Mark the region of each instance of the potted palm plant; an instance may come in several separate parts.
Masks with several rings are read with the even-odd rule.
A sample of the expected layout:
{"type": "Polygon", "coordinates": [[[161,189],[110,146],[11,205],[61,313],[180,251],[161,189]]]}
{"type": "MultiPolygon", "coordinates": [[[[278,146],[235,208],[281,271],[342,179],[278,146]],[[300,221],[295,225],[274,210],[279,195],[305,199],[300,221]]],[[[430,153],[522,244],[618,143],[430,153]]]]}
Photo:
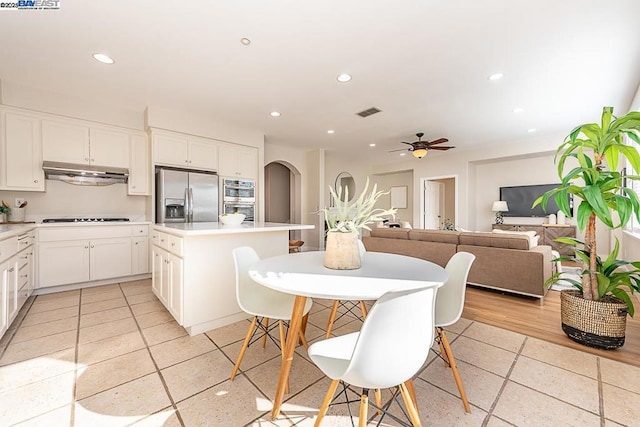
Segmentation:
{"type": "Polygon", "coordinates": [[[322,209],[324,213],[327,226],[327,239],[324,263],[325,267],[335,269],[358,269],[361,265],[360,253],[357,242],[359,233],[361,229],[371,230],[367,225],[380,220],[389,215],[394,217],[397,210],[393,208],[387,209],[375,208],[375,204],[381,196],[389,192],[377,191],[377,183],[369,193],[369,179],[367,178],[365,186],[362,192],[355,202],[349,203],[348,187],[329,188],[334,207],[322,209]]]}
{"type": "MultiPolygon", "coordinates": [[[[632,144],[640,144],[640,112],[631,112],[619,118],[614,117],[612,107],[603,107],[600,124],[592,123],[581,125],[572,130],[556,152],[555,161],[561,182],[560,186],[543,194],[533,203],[546,207],[547,202],[552,196],[564,215],[570,216],[569,194],[581,199],[576,216],[578,228],[584,232],[584,241],[568,238],[556,239],[561,242],[576,246],[575,260],[583,263],[581,281],[572,280],[576,290],[562,291],[561,298],[562,328],[571,339],[586,345],[600,348],[613,349],[623,345],[627,314],[634,315],[633,304],[629,294],[640,290],[640,262],[629,262],[617,260],[619,245],[616,239],[615,248],[604,262],[597,254],[596,229],[596,217],[610,229],[623,228],[634,215],[640,222],[640,203],[637,194],[625,185],[625,180],[640,180],[638,175],[624,175],[617,169],[622,156],[635,171],[640,171],[640,155],[635,145],[626,145],[625,135],[632,144]],[[565,172],[565,167],[569,158],[578,165],[565,172]]],[[[557,281],[559,274],[555,274],[547,283],[557,281]]],[[[567,256],[558,260],[569,260],[567,256]]]]}

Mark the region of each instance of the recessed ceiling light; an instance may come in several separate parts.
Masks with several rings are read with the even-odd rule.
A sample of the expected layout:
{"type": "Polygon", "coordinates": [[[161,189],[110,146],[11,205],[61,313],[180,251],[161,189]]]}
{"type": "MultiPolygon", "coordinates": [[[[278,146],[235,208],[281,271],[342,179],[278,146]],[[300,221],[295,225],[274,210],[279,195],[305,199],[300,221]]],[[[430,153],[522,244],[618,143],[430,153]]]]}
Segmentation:
{"type": "Polygon", "coordinates": [[[520,113],[524,111],[524,109],[519,107],[518,108],[514,108],[512,111],[514,112],[512,113],[520,113]]]}
{"type": "Polygon", "coordinates": [[[536,129],[535,128],[531,128],[527,130],[527,132],[532,133],[536,132],[536,129]]]}
{"type": "Polygon", "coordinates": [[[349,82],[352,78],[353,77],[349,74],[345,73],[342,73],[337,76],[337,80],[340,82],[349,82]]]}
{"type": "Polygon", "coordinates": [[[95,53],[91,56],[93,56],[93,58],[100,62],[107,64],[112,64],[115,62],[112,58],[105,54],[101,53],[95,53]]]}
{"type": "Polygon", "coordinates": [[[377,145],[375,143],[371,143],[370,142],[369,147],[374,147],[377,145]]]}
{"type": "Polygon", "coordinates": [[[240,39],[241,43],[242,44],[246,46],[250,45],[251,44],[251,40],[245,37],[244,37],[240,39]]]}
{"type": "Polygon", "coordinates": [[[400,156],[404,156],[407,154],[405,153],[400,153],[400,156]]]}
{"type": "Polygon", "coordinates": [[[278,117],[281,116],[281,113],[277,111],[272,111],[271,113],[270,111],[270,116],[274,117],[278,117]]]}
{"type": "Polygon", "coordinates": [[[336,132],[333,130],[327,130],[327,133],[329,134],[333,134],[336,132]]]}
{"type": "Polygon", "coordinates": [[[493,81],[498,80],[504,77],[504,74],[502,73],[496,73],[489,76],[488,79],[493,81]]]}

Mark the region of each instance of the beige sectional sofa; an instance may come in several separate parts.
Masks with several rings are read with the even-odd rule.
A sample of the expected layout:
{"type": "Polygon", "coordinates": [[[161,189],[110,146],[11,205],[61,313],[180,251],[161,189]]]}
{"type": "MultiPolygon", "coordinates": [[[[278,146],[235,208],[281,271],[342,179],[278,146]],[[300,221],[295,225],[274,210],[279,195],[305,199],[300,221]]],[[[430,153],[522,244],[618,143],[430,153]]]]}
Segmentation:
{"type": "Polygon", "coordinates": [[[452,255],[461,250],[474,254],[476,258],[469,274],[468,282],[475,285],[536,297],[542,299],[548,290],[542,284],[552,273],[552,255],[550,246],[535,246],[530,248],[530,238],[525,235],[476,232],[464,232],[433,230],[402,229],[391,229],[379,228],[371,230],[371,236],[363,236],[363,243],[368,251],[386,252],[407,255],[431,261],[444,267],[452,255]]]}

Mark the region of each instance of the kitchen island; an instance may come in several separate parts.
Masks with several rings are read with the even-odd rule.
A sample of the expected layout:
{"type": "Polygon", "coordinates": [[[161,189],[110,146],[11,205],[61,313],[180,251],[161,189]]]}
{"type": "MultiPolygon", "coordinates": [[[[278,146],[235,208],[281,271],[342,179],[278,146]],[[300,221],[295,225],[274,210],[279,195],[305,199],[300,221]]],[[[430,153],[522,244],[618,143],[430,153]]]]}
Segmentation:
{"type": "Polygon", "coordinates": [[[179,324],[185,328],[191,336],[238,321],[248,317],[237,304],[235,293],[235,267],[232,252],[234,248],[242,246],[252,246],[261,258],[265,258],[288,253],[289,231],[296,230],[314,229],[313,225],[253,222],[248,222],[233,226],[226,225],[216,222],[203,222],[199,223],[174,223],[156,224],[152,226],[151,240],[152,246],[152,274],[153,292],[167,308],[179,324]]]}

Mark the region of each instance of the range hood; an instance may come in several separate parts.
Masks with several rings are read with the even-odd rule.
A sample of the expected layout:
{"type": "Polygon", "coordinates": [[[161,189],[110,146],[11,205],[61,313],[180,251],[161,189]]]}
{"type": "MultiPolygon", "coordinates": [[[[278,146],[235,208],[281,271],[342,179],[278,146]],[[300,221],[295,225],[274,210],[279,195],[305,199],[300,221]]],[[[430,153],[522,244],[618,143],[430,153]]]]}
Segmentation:
{"type": "Polygon", "coordinates": [[[110,185],[118,183],[128,183],[129,169],[113,167],[104,167],[89,165],[84,165],[47,161],[43,161],[43,169],[46,179],[61,181],[76,185],[101,186],[110,185]]]}

